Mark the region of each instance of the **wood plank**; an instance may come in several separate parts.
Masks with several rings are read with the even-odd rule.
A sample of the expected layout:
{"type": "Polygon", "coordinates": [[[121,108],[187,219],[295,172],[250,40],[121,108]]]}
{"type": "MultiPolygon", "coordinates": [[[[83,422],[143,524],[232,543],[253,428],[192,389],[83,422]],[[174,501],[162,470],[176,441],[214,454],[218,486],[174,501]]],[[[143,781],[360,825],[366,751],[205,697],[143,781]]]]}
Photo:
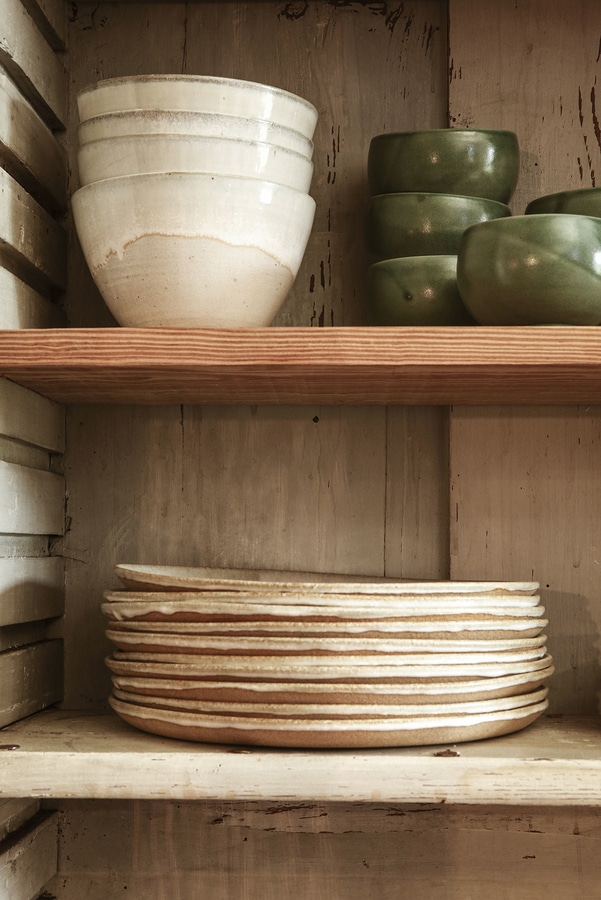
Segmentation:
{"type": "Polygon", "coordinates": [[[0,772],[0,796],[167,799],[206,799],[291,801],[468,804],[539,804],[547,806],[601,806],[601,722],[599,718],[547,717],[515,735],[446,747],[422,747],[391,750],[315,751],[234,748],[226,745],[193,744],[153,736],[132,729],[113,715],[54,710],[14,724],[2,731],[2,741],[8,746],[0,772]]]}
{"type": "Polygon", "coordinates": [[[521,171],[512,206],[515,213],[522,213],[530,200],[547,193],[569,189],[599,185],[601,154],[598,137],[597,87],[598,71],[598,9],[586,0],[574,0],[569,4],[556,0],[531,0],[527,3],[474,3],[469,0],[450,0],[450,64],[449,105],[451,122],[462,126],[508,128],[517,133],[521,149],[521,171]]]}
{"type": "Polygon", "coordinates": [[[601,337],[599,329],[582,327],[448,328],[356,328],[324,329],[296,328],[238,329],[57,329],[0,332],[0,374],[62,403],[172,403],[365,405],[370,404],[565,404],[601,402],[601,337]]]}
{"type": "Polygon", "coordinates": [[[65,432],[64,411],[62,407],[33,392],[6,380],[0,380],[0,434],[58,453],[64,452],[65,444],[65,432]]]}
{"type": "Polygon", "coordinates": [[[57,557],[37,558],[0,558],[0,625],[5,626],[23,622],[30,622],[47,619],[62,615],[64,608],[63,560],[57,557]]]}
{"type": "Polygon", "coordinates": [[[62,697],[63,685],[62,656],[62,640],[56,639],[44,641],[14,650],[6,651],[0,654],[0,727],[5,726],[60,701],[62,697]]]}
{"type": "Polygon", "coordinates": [[[533,409],[495,408],[483,410],[455,407],[451,414],[452,577],[456,579],[533,578],[541,583],[541,601],[547,610],[549,649],[555,659],[556,673],[550,685],[551,710],[590,713],[598,710],[598,683],[591,675],[598,667],[597,635],[601,627],[601,605],[598,592],[599,559],[596,523],[601,519],[601,493],[598,474],[601,463],[601,410],[597,407],[533,409]]]}
{"type": "Polygon", "coordinates": [[[62,63],[44,37],[24,5],[18,0],[0,0],[0,18],[4,24],[0,36],[0,61],[24,94],[30,99],[33,105],[52,129],[61,129],[65,127],[67,120],[67,81],[66,72],[62,63]]]}
{"type": "Polygon", "coordinates": [[[50,211],[64,211],[68,206],[67,189],[67,164],[66,153],[46,124],[6,74],[0,71],[0,162],[50,211]]]}
{"type": "Polygon", "coordinates": [[[66,282],[66,269],[67,235],[63,227],[50,216],[25,190],[9,173],[0,168],[0,243],[6,253],[35,277],[41,277],[54,288],[63,289],[66,282]]]}
{"type": "Polygon", "coordinates": [[[68,4],[61,0],[23,0],[23,4],[52,48],[57,51],[66,50],[68,26],[68,4]]]}
{"type": "Polygon", "coordinates": [[[67,325],[64,313],[58,306],[37,290],[25,282],[7,266],[8,260],[0,255],[0,326],[3,330],[26,329],[61,327],[67,325]]]}
{"type": "Polygon", "coordinates": [[[14,900],[35,900],[48,882],[57,872],[57,815],[45,813],[36,818],[35,822],[27,832],[19,835],[18,839],[9,836],[0,846],[0,896],[14,900]]]}
{"type": "Polygon", "coordinates": [[[13,650],[45,640],[50,637],[48,623],[44,621],[36,621],[34,622],[27,622],[4,626],[0,627],[0,653],[7,651],[13,650]]]}
{"type": "Polygon", "coordinates": [[[21,828],[24,823],[39,811],[40,805],[40,801],[31,799],[20,799],[8,799],[0,801],[0,842],[4,840],[9,834],[21,828]]]}
{"type": "Polygon", "coordinates": [[[0,461],[0,531],[11,534],[62,534],[64,529],[64,478],[51,472],[0,461]]]}
{"type": "Polygon", "coordinates": [[[186,802],[182,804],[146,801],[98,801],[91,805],[72,801],[60,804],[60,871],[48,887],[64,900],[104,900],[121,892],[138,897],[157,896],[191,898],[200,894],[220,899],[297,897],[326,899],[374,897],[374,885],[381,898],[411,897],[456,900],[479,897],[483,888],[492,900],[597,898],[599,881],[599,810],[539,810],[512,807],[508,810],[462,807],[359,804],[186,802]],[[155,847],[170,848],[157,856],[155,847]]]}

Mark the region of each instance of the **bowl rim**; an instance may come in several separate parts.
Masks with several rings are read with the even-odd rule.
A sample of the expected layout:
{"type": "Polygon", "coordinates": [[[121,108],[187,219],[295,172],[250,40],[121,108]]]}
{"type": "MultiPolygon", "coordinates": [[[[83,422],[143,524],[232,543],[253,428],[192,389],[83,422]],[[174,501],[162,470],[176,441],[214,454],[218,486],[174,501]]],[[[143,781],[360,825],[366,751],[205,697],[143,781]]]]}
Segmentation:
{"type": "Polygon", "coordinates": [[[438,128],[418,130],[384,132],[373,136],[370,143],[408,137],[423,136],[439,136],[451,134],[472,135],[477,136],[481,135],[494,136],[499,135],[512,136],[517,141],[517,133],[510,129],[477,128],[459,127],[450,126],[445,128],[438,128]]]}

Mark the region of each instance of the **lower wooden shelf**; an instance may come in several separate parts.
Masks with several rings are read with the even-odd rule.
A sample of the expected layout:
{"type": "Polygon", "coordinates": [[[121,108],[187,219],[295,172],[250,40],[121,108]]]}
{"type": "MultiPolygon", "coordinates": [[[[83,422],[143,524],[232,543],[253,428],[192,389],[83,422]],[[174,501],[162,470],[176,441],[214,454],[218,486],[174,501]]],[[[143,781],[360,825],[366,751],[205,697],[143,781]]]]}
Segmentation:
{"type": "Polygon", "coordinates": [[[152,736],[131,728],[114,714],[49,710],[0,730],[0,797],[164,799],[293,800],[412,803],[575,805],[601,806],[601,717],[545,716],[527,729],[504,737],[456,745],[380,750],[308,751],[195,744],[152,736]]]}

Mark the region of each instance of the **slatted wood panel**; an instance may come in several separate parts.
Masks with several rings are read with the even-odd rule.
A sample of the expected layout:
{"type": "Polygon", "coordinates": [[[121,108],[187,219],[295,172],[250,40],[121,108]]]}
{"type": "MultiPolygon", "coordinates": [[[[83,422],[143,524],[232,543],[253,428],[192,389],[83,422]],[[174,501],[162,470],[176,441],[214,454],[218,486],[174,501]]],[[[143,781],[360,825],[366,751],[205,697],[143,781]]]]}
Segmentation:
{"type": "Polygon", "coordinates": [[[67,80],[64,66],[42,33],[26,8],[19,0],[0,0],[0,18],[4,24],[0,38],[0,61],[21,89],[29,98],[51,127],[56,128],[63,128],[67,119],[67,80]]]}
{"type": "Polygon", "coordinates": [[[38,812],[40,805],[40,800],[14,799],[6,799],[0,801],[0,841],[4,840],[10,833],[15,831],[22,827],[25,822],[38,812]]]}
{"type": "Polygon", "coordinates": [[[65,319],[64,315],[58,306],[48,300],[44,295],[27,284],[17,275],[6,267],[8,260],[0,255],[0,327],[7,330],[49,328],[65,325],[65,319]]]}
{"type": "Polygon", "coordinates": [[[57,872],[57,816],[50,814],[40,814],[27,832],[19,835],[17,839],[10,837],[0,844],[0,896],[14,900],[35,900],[48,882],[57,872]]]}
{"type": "Polygon", "coordinates": [[[64,607],[63,572],[63,561],[58,558],[0,558],[0,625],[4,626],[47,619],[61,615],[64,607]]]}
{"type": "Polygon", "coordinates": [[[4,533],[27,534],[61,534],[64,529],[64,478],[58,474],[11,463],[0,462],[0,530],[4,533]]]}
{"type": "Polygon", "coordinates": [[[64,411],[61,407],[49,400],[6,380],[0,380],[0,434],[10,438],[58,453],[64,452],[65,432],[64,411]]]}
{"type": "Polygon", "coordinates": [[[51,47],[55,50],[60,51],[65,50],[67,41],[68,21],[68,5],[62,0],[24,0],[24,5],[51,47]]]}

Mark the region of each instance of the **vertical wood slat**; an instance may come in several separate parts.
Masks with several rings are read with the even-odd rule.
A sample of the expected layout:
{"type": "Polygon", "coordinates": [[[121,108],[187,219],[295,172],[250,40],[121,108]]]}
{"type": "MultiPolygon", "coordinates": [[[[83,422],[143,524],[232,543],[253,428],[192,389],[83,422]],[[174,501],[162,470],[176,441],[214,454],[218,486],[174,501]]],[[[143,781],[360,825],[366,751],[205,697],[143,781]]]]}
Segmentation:
{"type": "Polygon", "coordinates": [[[67,76],[63,65],[40,31],[30,14],[20,0],[0,0],[0,20],[3,24],[0,34],[0,61],[23,92],[52,129],[63,129],[67,122],[67,76]]]}
{"type": "Polygon", "coordinates": [[[65,210],[67,206],[67,166],[66,153],[43,120],[6,74],[0,70],[0,160],[13,176],[23,184],[48,210],[65,210]]]}
{"type": "Polygon", "coordinates": [[[57,850],[58,840],[57,830],[58,818],[56,814],[40,814],[26,833],[19,833],[18,839],[10,837],[0,844],[0,897],[10,900],[34,900],[57,872],[58,862],[57,850]]]}
{"type": "Polygon", "coordinates": [[[52,287],[61,290],[66,286],[67,250],[67,235],[63,227],[46,212],[7,171],[0,169],[0,245],[18,265],[23,266],[30,278],[41,278],[52,287]]]}
{"type": "Polygon", "coordinates": [[[64,610],[64,588],[63,561],[59,558],[0,558],[0,626],[6,626],[24,622],[31,622],[60,616],[64,610]]]}

